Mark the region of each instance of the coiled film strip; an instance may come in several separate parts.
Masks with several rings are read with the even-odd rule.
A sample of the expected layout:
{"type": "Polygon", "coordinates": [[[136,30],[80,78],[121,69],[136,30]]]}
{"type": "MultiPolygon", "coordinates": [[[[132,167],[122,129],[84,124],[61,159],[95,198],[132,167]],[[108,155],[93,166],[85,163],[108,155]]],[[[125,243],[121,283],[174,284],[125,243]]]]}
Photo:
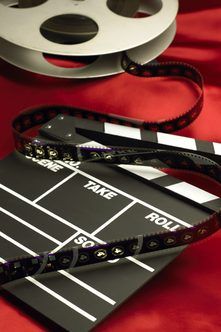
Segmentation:
{"type": "MultiPolygon", "coordinates": [[[[221,149],[219,143],[205,142],[201,144],[195,140],[186,138],[189,143],[187,148],[175,143],[171,146],[166,140],[167,134],[158,132],[158,130],[169,132],[182,128],[192,122],[201,111],[203,98],[203,84],[201,75],[196,69],[188,65],[179,63],[170,63],[150,65],[139,65],[133,62],[125,55],[122,61],[122,65],[125,71],[134,75],[147,77],[156,76],[170,76],[174,75],[187,78],[196,83],[200,89],[199,97],[193,106],[179,117],[158,123],[146,123],[130,119],[120,118],[65,106],[50,106],[27,111],[18,116],[13,122],[13,126],[16,148],[25,155],[37,158],[43,158],[107,163],[145,165],[157,167],[167,167],[191,170],[205,174],[221,183],[221,149]],[[74,116],[76,132],[103,144],[98,146],[91,146],[58,142],[52,143],[44,140],[29,137],[25,134],[26,130],[46,122],[56,116],[62,121],[66,115],[74,116]],[[128,128],[133,131],[134,139],[120,136],[120,132],[128,128]],[[119,135],[113,135],[113,126],[117,126],[119,135]]],[[[18,257],[0,265],[0,285],[21,278],[59,270],[88,265],[124,257],[153,252],[188,244],[201,240],[217,231],[221,226],[221,210],[215,210],[209,209],[211,216],[193,227],[187,229],[183,228],[173,231],[154,234],[137,235],[132,238],[117,240],[85,248],[77,247],[62,250],[55,253],[45,252],[35,257],[18,257]]]]}

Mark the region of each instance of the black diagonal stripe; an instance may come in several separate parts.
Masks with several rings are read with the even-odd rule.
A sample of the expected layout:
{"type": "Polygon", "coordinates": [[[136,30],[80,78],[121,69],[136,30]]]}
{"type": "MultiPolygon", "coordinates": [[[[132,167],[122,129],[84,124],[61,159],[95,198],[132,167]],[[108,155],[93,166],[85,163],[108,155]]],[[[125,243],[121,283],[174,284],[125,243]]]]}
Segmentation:
{"type": "Polygon", "coordinates": [[[174,177],[167,175],[157,178],[151,180],[151,182],[152,182],[163,187],[165,187],[176,184],[182,182],[182,181],[174,177]]]}
{"type": "Polygon", "coordinates": [[[203,205],[215,211],[219,211],[221,208],[221,198],[217,198],[217,199],[212,200],[208,202],[203,203],[203,205]]]}
{"type": "Polygon", "coordinates": [[[197,151],[202,152],[204,152],[214,154],[215,152],[214,147],[212,142],[204,141],[200,140],[196,140],[197,151]]]}
{"type": "Polygon", "coordinates": [[[158,141],[157,137],[157,133],[146,130],[141,130],[141,140],[149,142],[157,143],[158,141]]]}

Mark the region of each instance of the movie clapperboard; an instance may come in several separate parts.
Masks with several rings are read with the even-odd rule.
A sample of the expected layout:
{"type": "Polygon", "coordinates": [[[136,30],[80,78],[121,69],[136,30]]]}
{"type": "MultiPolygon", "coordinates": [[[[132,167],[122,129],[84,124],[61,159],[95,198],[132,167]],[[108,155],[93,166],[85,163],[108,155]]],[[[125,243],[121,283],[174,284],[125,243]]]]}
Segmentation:
{"type": "MultiPolygon", "coordinates": [[[[61,248],[79,245],[88,246],[110,240],[142,234],[176,229],[182,226],[188,227],[208,216],[208,212],[203,206],[217,208],[221,205],[219,198],[151,167],[120,165],[116,166],[88,163],[39,160],[27,158],[16,152],[0,162],[0,257],[1,261],[17,256],[47,251],[56,251],[61,248]]],[[[177,256],[185,247],[168,250],[164,255],[146,255],[102,263],[96,265],[27,278],[5,285],[4,289],[56,325],[58,329],[77,332],[89,331],[109,315],[177,256]]],[[[82,144],[87,143],[86,137],[74,137],[82,144]]],[[[41,131],[41,135],[48,135],[45,125],[41,131]]],[[[65,122],[66,129],[69,123],[65,122]]],[[[56,136],[60,135],[56,130],[56,136]]]]}

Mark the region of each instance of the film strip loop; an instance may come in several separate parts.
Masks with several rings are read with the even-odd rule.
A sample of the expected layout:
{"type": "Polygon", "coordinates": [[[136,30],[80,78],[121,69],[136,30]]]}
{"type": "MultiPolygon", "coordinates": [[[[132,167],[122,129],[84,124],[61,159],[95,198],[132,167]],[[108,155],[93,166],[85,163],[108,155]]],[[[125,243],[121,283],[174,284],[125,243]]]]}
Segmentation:
{"type": "MultiPolygon", "coordinates": [[[[50,143],[44,140],[30,137],[26,135],[26,131],[42,124],[57,116],[63,117],[65,115],[73,116],[77,119],[86,119],[95,125],[93,133],[106,136],[104,128],[106,123],[110,123],[137,128],[144,130],[171,132],[186,126],[194,120],[200,113],[203,101],[203,80],[200,73],[194,68],[188,65],[180,63],[172,63],[149,65],[142,66],[134,63],[126,55],[122,61],[123,69],[133,75],[149,77],[158,76],[177,76],[190,79],[199,86],[200,90],[199,96],[194,105],[180,117],[162,122],[148,123],[121,118],[117,118],[107,115],[65,106],[48,106],[26,111],[18,116],[13,123],[13,131],[17,150],[25,155],[41,159],[41,158],[109,163],[122,163],[140,165],[150,165],[156,167],[165,167],[188,169],[205,174],[221,183],[221,158],[212,159],[210,154],[193,153],[183,147],[177,151],[172,151],[167,146],[156,148],[156,144],[151,145],[151,140],[147,149],[144,145],[136,147],[134,139],[127,139],[127,146],[112,146],[112,136],[106,147],[92,147],[58,142],[50,143]]],[[[118,240],[85,248],[77,247],[61,250],[55,253],[45,252],[35,257],[18,257],[0,265],[0,285],[23,277],[65,269],[75,266],[83,266],[134,255],[148,253],[190,244],[208,237],[221,228],[221,209],[217,212],[211,213],[210,217],[198,224],[187,229],[181,228],[175,231],[163,232],[155,234],[136,235],[132,238],[118,240]]]]}
{"type": "Polygon", "coordinates": [[[2,284],[25,277],[30,276],[56,271],[64,269],[68,269],[73,267],[73,261],[75,261],[74,267],[83,266],[120,258],[131,256],[135,254],[143,254],[189,244],[203,239],[217,231],[221,225],[220,215],[214,214],[210,218],[195,226],[187,229],[181,229],[177,231],[142,236],[143,240],[139,242],[137,237],[135,238],[121,240],[110,242],[106,244],[98,244],[92,247],[82,248],[77,248],[77,251],[73,250],[74,248],[66,249],[53,254],[49,253],[44,253],[34,257],[30,257],[30,256],[14,259],[6,263],[0,264],[0,284],[2,284]]]}
{"type": "Polygon", "coordinates": [[[47,145],[42,142],[32,141],[34,140],[23,133],[27,130],[37,125],[40,125],[50,120],[60,114],[66,115],[102,122],[108,122],[121,125],[144,128],[144,129],[157,132],[157,131],[169,133],[183,128],[187,126],[195,120],[201,112],[203,104],[203,79],[198,70],[188,64],[171,62],[169,63],[154,64],[140,65],[133,62],[125,55],[123,56],[122,63],[124,70],[130,74],[147,77],[177,76],[181,78],[186,78],[197,84],[200,90],[198,97],[193,106],[178,117],[158,122],[147,122],[137,123],[132,120],[113,117],[106,114],[100,114],[95,112],[64,106],[57,106],[43,107],[26,111],[16,118],[13,123],[13,131],[17,150],[25,155],[27,153],[33,157],[52,158],[55,154],[55,157],[62,160],[66,160],[67,156],[74,160],[77,158],[76,153],[76,149],[67,145],[56,143],[47,145]]]}

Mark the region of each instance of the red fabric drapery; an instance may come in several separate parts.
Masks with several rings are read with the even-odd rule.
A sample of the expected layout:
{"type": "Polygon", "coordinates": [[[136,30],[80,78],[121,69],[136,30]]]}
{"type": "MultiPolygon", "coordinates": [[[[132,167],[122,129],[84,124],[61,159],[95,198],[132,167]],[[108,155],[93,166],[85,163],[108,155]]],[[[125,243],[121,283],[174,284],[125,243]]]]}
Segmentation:
{"type": "MultiPolygon", "coordinates": [[[[2,158],[13,150],[13,146],[10,123],[15,116],[24,108],[36,105],[48,103],[68,104],[96,110],[100,112],[118,113],[123,115],[141,118],[148,120],[159,118],[164,114],[170,115],[177,114],[189,106],[194,99],[195,93],[188,82],[182,82],[176,79],[165,79],[154,78],[149,80],[138,78],[124,74],[108,78],[82,81],[49,78],[26,72],[0,61],[0,94],[1,100],[0,123],[0,157],[2,158]]],[[[221,266],[220,261],[221,241],[221,231],[208,240],[189,248],[177,259],[112,315],[96,328],[96,332],[120,332],[124,330],[128,332],[151,332],[166,331],[174,332],[181,331],[208,332],[221,331],[221,266]]],[[[202,114],[192,125],[176,134],[214,141],[221,142],[221,64],[221,5],[220,0],[203,0],[199,1],[181,0],[178,18],[178,30],[175,40],[168,50],[161,56],[161,60],[173,60],[184,61],[194,65],[201,71],[205,80],[205,103],[202,114]]],[[[0,331],[16,331],[31,332],[48,331],[44,324],[39,322],[38,317],[34,318],[26,314],[23,307],[14,304],[0,292],[0,331]]],[[[218,195],[221,191],[220,187],[210,182],[206,184],[205,179],[188,174],[183,176],[184,180],[192,181],[218,195]]]]}

